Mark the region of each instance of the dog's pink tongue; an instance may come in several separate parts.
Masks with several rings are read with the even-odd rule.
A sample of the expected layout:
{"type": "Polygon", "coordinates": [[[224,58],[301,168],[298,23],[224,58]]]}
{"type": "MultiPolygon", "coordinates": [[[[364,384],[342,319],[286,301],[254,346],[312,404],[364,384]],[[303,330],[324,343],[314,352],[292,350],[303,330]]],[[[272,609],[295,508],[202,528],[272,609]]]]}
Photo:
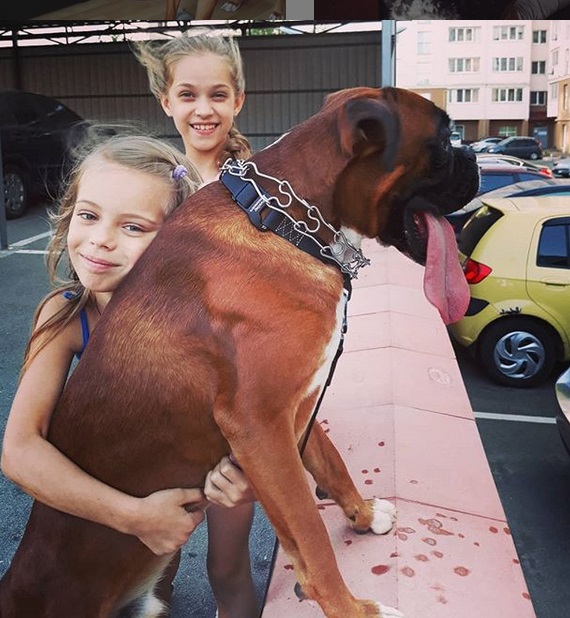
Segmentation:
{"type": "Polygon", "coordinates": [[[424,291],[427,298],[438,310],[445,324],[458,321],[466,312],[470,297],[469,288],[458,259],[458,251],[453,228],[446,219],[436,217],[426,212],[424,218],[428,233],[427,252],[424,279],[424,291]]]}

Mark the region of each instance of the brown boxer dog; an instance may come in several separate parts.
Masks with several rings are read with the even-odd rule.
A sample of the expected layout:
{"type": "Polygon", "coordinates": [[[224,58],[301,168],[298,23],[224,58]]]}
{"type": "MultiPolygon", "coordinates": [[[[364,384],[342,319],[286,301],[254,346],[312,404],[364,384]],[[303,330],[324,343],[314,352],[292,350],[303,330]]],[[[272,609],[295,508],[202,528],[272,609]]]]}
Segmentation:
{"type": "MultiPolygon", "coordinates": [[[[317,601],[327,618],[395,617],[403,614],[376,601],[355,599],[342,580],[325,528],[307,484],[299,447],[338,347],[350,280],[366,262],[358,246],[362,237],[375,238],[426,265],[425,290],[446,321],[458,319],[466,308],[466,283],[458,264],[453,232],[442,216],[462,206],[474,196],[479,180],[474,154],[450,146],[449,116],[427,99],[403,89],[354,88],[331,94],[320,111],[244,164],[226,165],[221,180],[203,187],[173,214],[112,298],[59,402],[48,439],[86,471],[122,491],[141,497],[162,488],[203,486],[205,474],[230,451],[243,468],[291,560],[304,595],[317,601]]],[[[1,618],[100,618],[114,616],[124,607],[139,600],[138,616],[160,616],[153,589],[170,557],[153,555],[138,539],[35,503],[20,545],[0,586],[1,618]]],[[[306,447],[305,463],[320,487],[339,503],[355,531],[385,532],[392,526],[393,506],[377,499],[362,499],[334,447],[316,423],[306,447]]]]}

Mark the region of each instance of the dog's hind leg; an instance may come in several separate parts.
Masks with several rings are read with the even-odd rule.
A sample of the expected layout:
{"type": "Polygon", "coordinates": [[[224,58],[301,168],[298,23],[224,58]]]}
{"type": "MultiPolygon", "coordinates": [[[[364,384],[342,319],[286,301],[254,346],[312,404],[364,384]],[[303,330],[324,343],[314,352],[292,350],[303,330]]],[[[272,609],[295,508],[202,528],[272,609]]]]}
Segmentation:
{"type": "Polygon", "coordinates": [[[317,421],[313,426],[303,454],[303,463],[317,483],[317,496],[321,498],[329,497],[341,507],[349,521],[350,527],[358,533],[364,533],[371,531],[377,534],[387,533],[392,527],[395,520],[395,507],[391,502],[377,498],[365,500],[355,486],[345,464],[336,448],[317,421]]]}

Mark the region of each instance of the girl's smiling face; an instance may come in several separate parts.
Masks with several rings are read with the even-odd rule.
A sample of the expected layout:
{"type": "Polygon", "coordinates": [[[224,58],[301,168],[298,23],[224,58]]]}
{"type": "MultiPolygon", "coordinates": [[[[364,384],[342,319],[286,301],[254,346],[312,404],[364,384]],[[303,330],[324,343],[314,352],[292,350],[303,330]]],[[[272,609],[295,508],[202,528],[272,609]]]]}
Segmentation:
{"type": "Polygon", "coordinates": [[[170,188],[166,182],[152,175],[96,157],[87,164],[79,182],[76,200],[67,236],[67,246],[71,263],[83,286],[98,295],[103,301],[108,299],[148,246],[164,222],[170,197],[170,188]]]}
{"type": "Polygon", "coordinates": [[[160,99],[165,113],[173,118],[175,125],[183,140],[187,156],[201,168],[200,161],[210,161],[215,163],[219,154],[224,146],[235,117],[241,109],[246,95],[236,93],[229,66],[227,60],[217,55],[209,54],[184,56],[172,66],[170,87],[160,99]]]}

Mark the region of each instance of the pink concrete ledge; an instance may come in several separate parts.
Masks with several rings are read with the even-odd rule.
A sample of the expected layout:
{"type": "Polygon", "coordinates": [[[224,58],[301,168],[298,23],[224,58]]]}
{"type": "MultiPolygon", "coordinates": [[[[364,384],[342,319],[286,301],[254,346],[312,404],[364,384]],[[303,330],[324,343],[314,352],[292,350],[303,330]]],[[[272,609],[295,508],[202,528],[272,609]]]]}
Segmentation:
{"type": "MultiPolygon", "coordinates": [[[[373,262],[358,278],[349,308],[349,329],[344,353],[322,405],[318,421],[326,428],[365,497],[377,496],[394,501],[398,512],[395,530],[384,536],[353,534],[345,524],[341,510],[333,503],[317,501],[331,538],[342,574],[352,592],[358,597],[371,598],[399,609],[409,618],[536,618],[501,503],[485,455],[450,340],[436,310],[426,301],[422,289],[423,269],[396,252],[371,242],[364,245],[364,252],[373,262]]],[[[314,602],[299,601],[293,592],[294,574],[286,553],[279,551],[264,611],[263,618],[311,618],[323,615],[314,602]]]]}

